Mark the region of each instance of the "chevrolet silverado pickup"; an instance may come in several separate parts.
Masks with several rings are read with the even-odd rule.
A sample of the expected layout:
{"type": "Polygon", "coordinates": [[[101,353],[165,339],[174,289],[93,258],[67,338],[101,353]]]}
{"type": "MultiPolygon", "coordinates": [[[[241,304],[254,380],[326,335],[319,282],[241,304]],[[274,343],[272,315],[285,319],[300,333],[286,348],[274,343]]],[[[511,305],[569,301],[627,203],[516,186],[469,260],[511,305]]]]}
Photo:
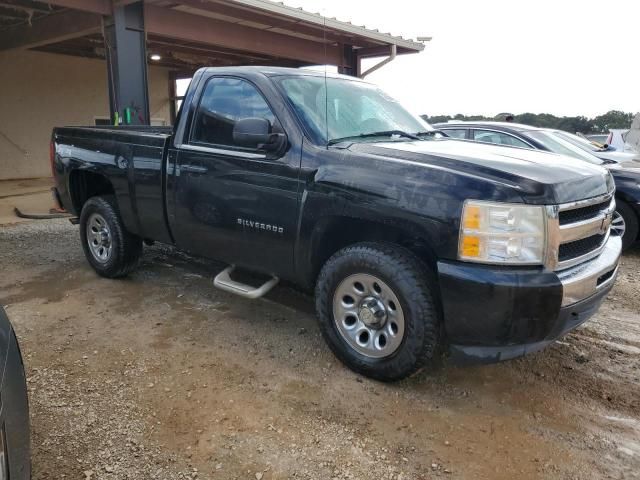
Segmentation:
{"type": "Polygon", "coordinates": [[[371,83],[350,77],[297,69],[259,67],[201,68],[193,78],[173,129],[144,127],[63,127],[52,131],[51,158],[57,200],[75,216],[85,257],[98,274],[110,278],[125,276],[135,268],[145,243],[160,242],[229,265],[213,279],[216,287],[250,298],[262,297],[282,278],[314,293],[320,330],[335,355],[353,370],[380,380],[395,380],[411,374],[445,355],[459,362],[491,362],[512,358],[541,349],[588,319],[597,309],[615,281],[621,248],[620,238],[609,234],[615,204],[613,179],[604,168],[554,154],[513,147],[476,144],[446,138],[371,83]],[[241,278],[247,270],[265,278],[253,284],[241,278]]]}

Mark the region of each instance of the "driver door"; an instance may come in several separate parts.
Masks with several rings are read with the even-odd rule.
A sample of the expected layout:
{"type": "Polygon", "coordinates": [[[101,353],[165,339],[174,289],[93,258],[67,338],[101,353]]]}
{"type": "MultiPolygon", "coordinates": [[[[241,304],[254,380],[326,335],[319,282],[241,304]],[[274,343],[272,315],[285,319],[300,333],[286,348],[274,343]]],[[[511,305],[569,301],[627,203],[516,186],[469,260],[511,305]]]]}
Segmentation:
{"type": "Polygon", "coordinates": [[[272,108],[255,85],[247,80],[233,77],[215,76],[208,79],[204,88],[188,139],[180,148],[178,155],[175,220],[177,226],[174,233],[177,245],[181,248],[197,254],[235,264],[265,273],[284,276],[293,271],[293,255],[298,209],[298,180],[300,157],[290,149],[278,156],[256,149],[243,148],[233,140],[233,129],[236,121],[243,118],[263,118],[269,120],[273,131],[285,133],[272,108]]]}

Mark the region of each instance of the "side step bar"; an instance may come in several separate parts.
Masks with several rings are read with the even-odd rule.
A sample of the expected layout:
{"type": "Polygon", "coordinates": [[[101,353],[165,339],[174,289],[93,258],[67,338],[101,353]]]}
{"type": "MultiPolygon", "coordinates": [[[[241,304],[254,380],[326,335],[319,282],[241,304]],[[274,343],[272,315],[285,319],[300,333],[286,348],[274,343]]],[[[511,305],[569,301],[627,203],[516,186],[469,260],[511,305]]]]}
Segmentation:
{"type": "Polygon", "coordinates": [[[256,288],[252,286],[232,280],[230,276],[236,266],[231,265],[216,276],[214,280],[214,286],[222,290],[250,299],[256,299],[262,297],[267,293],[279,282],[279,278],[273,277],[261,286],[256,288]]]}

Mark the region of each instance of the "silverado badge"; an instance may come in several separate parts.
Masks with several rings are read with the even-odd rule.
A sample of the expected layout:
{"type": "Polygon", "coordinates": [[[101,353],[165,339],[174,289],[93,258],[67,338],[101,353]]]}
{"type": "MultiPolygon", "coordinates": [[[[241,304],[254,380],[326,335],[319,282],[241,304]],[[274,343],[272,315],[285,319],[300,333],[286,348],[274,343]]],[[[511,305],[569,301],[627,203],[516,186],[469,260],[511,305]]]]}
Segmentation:
{"type": "Polygon", "coordinates": [[[280,226],[269,224],[264,223],[246,219],[238,218],[236,222],[244,227],[248,227],[253,229],[276,233],[283,234],[284,229],[280,226]]]}

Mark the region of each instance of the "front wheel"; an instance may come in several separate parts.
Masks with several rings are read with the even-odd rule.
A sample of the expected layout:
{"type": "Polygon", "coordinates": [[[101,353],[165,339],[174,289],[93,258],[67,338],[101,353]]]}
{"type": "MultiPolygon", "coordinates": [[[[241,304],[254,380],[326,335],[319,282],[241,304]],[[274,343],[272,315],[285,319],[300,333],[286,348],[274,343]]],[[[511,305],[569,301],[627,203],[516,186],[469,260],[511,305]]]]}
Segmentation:
{"type": "Polygon", "coordinates": [[[385,381],[397,380],[413,374],[434,359],[438,345],[438,334],[441,322],[435,299],[435,290],[424,265],[410,252],[400,247],[384,244],[364,243],[345,248],[336,253],[323,267],[316,284],[316,307],[321,331],[329,346],[337,357],[351,369],[374,379],[385,381]]]}
{"type": "Polygon", "coordinates": [[[639,233],[639,222],[638,217],[631,207],[628,204],[621,200],[616,200],[616,208],[611,226],[611,234],[622,237],[622,247],[625,251],[637,241],[639,233]]]}
{"type": "Polygon", "coordinates": [[[110,195],[90,198],[83,206],[80,217],[80,236],[85,255],[89,263],[99,275],[109,278],[116,278],[125,276],[133,270],[137,265],[142,252],[142,239],[128,232],[123,223],[114,197],[110,195]]]}

